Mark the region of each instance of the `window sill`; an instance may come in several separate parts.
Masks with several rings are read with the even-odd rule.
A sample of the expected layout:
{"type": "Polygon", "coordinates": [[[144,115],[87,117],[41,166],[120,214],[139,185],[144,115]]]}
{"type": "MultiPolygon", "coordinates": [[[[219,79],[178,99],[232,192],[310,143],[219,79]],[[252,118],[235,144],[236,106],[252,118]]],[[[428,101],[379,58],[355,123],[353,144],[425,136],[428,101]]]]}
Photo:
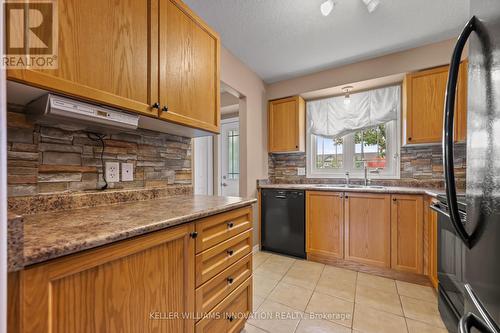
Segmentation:
{"type": "MultiPolygon", "coordinates": [[[[333,174],[311,173],[307,173],[305,178],[312,179],[319,179],[323,178],[328,179],[332,179],[345,180],[346,178],[345,174],[344,173],[340,174],[333,174]]],[[[368,179],[373,180],[400,180],[401,178],[399,174],[395,175],[369,175],[368,179]]],[[[354,174],[350,173],[349,178],[352,180],[364,180],[364,174],[362,173],[356,173],[354,174]]]]}

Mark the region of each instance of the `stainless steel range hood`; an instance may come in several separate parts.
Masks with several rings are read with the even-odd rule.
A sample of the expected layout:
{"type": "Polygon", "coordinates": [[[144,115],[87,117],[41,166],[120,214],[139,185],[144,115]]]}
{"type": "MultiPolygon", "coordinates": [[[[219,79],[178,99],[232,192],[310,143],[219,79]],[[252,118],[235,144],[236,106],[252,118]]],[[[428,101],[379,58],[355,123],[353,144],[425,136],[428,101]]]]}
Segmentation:
{"type": "Polygon", "coordinates": [[[139,116],[127,113],[122,111],[95,105],[52,94],[46,94],[28,104],[27,109],[28,113],[36,118],[40,122],[47,120],[66,121],[72,124],[76,123],[90,129],[98,129],[102,128],[120,130],[134,130],[138,128],[139,116]]]}

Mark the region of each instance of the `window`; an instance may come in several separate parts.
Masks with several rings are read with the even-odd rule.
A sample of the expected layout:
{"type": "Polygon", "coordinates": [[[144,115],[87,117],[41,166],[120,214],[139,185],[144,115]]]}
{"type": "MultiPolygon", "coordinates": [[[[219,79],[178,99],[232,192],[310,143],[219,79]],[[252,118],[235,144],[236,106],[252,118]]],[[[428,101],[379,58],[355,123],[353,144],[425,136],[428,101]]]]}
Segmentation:
{"type": "MultiPolygon", "coordinates": [[[[346,172],[355,177],[363,177],[365,164],[370,172],[369,178],[399,178],[400,174],[399,160],[400,136],[399,116],[400,110],[400,96],[397,92],[397,100],[393,102],[398,105],[397,112],[389,117],[380,117],[381,121],[376,121],[375,124],[367,122],[368,126],[364,127],[365,121],[365,116],[371,120],[377,118],[369,111],[363,110],[362,107],[369,104],[373,107],[379,105],[369,99],[370,103],[360,102],[360,112],[355,109],[347,111],[343,110],[337,114],[331,111],[339,108],[347,108],[347,105],[337,103],[330,100],[308,102],[307,107],[308,126],[307,135],[307,178],[331,178],[344,177],[346,172]],[[338,132],[339,136],[314,134],[314,121],[319,124],[315,130],[325,131],[325,124],[333,123],[328,130],[333,133],[338,132]],[[355,128],[363,127],[360,129],[350,129],[349,125],[355,128]],[[328,108],[323,104],[328,102],[328,108]],[[349,111],[355,116],[349,116],[349,111]],[[356,120],[363,125],[356,124],[356,120]],[[310,113],[310,108],[314,111],[310,113]],[[382,120],[393,119],[386,121],[382,120]]],[[[387,97],[382,107],[387,107],[387,97]]],[[[357,98],[366,98],[361,95],[357,98]]]]}
{"type": "Polygon", "coordinates": [[[230,130],[228,133],[228,178],[234,180],[239,179],[239,130],[230,130]]]}

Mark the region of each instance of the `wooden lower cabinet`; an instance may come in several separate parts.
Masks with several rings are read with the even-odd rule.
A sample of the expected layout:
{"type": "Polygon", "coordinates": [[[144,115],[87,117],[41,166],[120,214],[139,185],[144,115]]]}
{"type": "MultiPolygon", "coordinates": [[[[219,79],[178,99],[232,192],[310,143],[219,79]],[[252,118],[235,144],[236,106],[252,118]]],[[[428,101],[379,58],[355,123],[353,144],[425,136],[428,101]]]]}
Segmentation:
{"type": "Polygon", "coordinates": [[[252,308],[252,279],[251,277],[246,280],[227,297],[202,319],[196,325],[196,333],[239,333],[243,328],[252,308]]]}
{"type": "Polygon", "coordinates": [[[167,320],[160,318],[162,314],[175,313],[193,313],[195,308],[194,299],[194,241],[189,234],[194,231],[194,224],[190,223],[130,240],[69,256],[36,266],[20,272],[21,290],[21,318],[22,332],[48,332],[52,333],[105,332],[194,332],[194,320],[185,320],[178,318],[167,320]]]}
{"type": "Polygon", "coordinates": [[[438,216],[436,212],[429,208],[428,215],[428,219],[429,223],[428,227],[429,243],[429,277],[434,288],[437,289],[438,285],[438,230],[437,226],[438,222],[438,216]]]}
{"type": "Polygon", "coordinates": [[[435,213],[428,208],[429,203],[422,195],[409,195],[348,192],[306,191],[306,251],[309,259],[348,268],[378,273],[390,277],[405,277],[412,281],[424,281],[428,275],[433,284],[437,286],[437,218],[435,213]]]}
{"type": "Polygon", "coordinates": [[[49,261],[9,274],[9,332],[20,333],[101,333],[125,333],[148,332],[183,333],[202,332],[212,333],[238,332],[242,329],[252,308],[252,222],[251,206],[212,216],[210,221],[222,221],[235,218],[237,223],[246,224],[239,218],[244,215],[250,222],[249,228],[227,239],[233,232],[223,233],[226,237],[219,237],[219,242],[195,255],[196,230],[207,230],[207,219],[192,222],[49,261]],[[196,276],[200,282],[195,284],[196,276]]]}
{"type": "Polygon", "coordinates": [[[390,207],[390,195],[386,195],[363,193],[345,193],[345,259],[375,266],[389,268],[391,264],[390,229],[391,222],[390,217],[391,212],[390,207]]]}
{"type": "Polygon", "coordinates": [[[306,196],[306,251],[308,255],[317,255],[342,259],[344,258],[344,204],[343,193],[339,192],[315,191],[307,191],[306,196]]]}
{"type": "Polygon", "coordinates": [[[394,269],[419,274],[423,273],[423,197],[419,195],[392,195],[391,220],[391,267],[394,269]]]}

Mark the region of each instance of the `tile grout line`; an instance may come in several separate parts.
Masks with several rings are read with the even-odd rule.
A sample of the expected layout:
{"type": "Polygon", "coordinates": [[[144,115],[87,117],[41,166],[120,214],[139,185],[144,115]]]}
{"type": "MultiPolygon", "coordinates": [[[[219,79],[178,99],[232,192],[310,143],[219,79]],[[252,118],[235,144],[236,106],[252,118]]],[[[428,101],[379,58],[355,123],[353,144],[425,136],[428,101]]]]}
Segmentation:
{"type": "MultiPolygon", "coordinates": [[[[319,282],[326,266],[325,264],[322,264],[323,266],[320,274],[318,279],[315,284],[312,290],[311,296],[309,298],[305,308],[303,312],[305,315],[308,306],[309,306],[311,300],[316,290],[317,285],[319,282]]],[[[303,319],[301,319],[297,325],[293,333],[295,333],[297,330],[299,326],[303,319]]]]}
{"type": "Polygon", "coordinates": [[[359,273],[357,270],[356,274],[355,287],[354,295],[353,308],[352,315],[351,330],[352,332],[354,329],[354,321],[356,306],[356,300],[358,285],[358,281],[359,273]]]}
{"type": "MultiPolygon", "coordinates": [[[[432,323],[406,317],[406,313],[405,313],[401,298],[403,296],[415,300],[430,303],[435,303],[430,301],[408,296],[402,295],[400,293],[400,288],[399,288],[396,280],[393,279],[396,289],[396,293],[402,310],[402,316],[405,321],[405,327],[409,333],[408,319],[411,319],[434,328],[441,328],[441,327],[432,323]]],[[[285,277],[292,269],[295,264],[296,263],[301,261],[297,259],[293,259],[293,261],[287,269],[277,281],[275,286],[267,293],[262,302],[256,310],[257,311],[261,308],[265,301],[270,301],[290,307],[289,305],[271,300],[269,297],[279,284],[283,282],[285,277]]],[[[292,308],[293,310],[305,313],[311,301],[312,297],[316,292],[322,294],[323,294],[316,290],[318,284],[324,274],[327,265],[322,264],[323,266],[320,274],[313,287],[311,295],[309,298],[304,311],[302,311],[292,308]]],[[[354,332],[354,315],[357,304],[356,299],[359,280],[359,272],[356,271],[354,296],[353,307],[353,312],[352,321],[350,329],[354,332]]],[[[289,258],[287,257],[271,253],[256,269],[260,267],[270,260],[273,256],[289,258]]],[[[296,332],[303,319],[300,319],[292,332],[296,332]]],[[[398,316],[398,315],[391,312],[371,307],[376,310],[398,316]]],[[[310,290],[307,287],[290,284],[292,286],[310,290]]],[[[268,331],[257,326],[249,324],[250,325],[269,333],[268,331]]],[[[326,295],[347,301],[346,299],[325,294],[326,295]]],[[[336,267],[332,266],[328,265],[330,267],[336,267]]]]}

